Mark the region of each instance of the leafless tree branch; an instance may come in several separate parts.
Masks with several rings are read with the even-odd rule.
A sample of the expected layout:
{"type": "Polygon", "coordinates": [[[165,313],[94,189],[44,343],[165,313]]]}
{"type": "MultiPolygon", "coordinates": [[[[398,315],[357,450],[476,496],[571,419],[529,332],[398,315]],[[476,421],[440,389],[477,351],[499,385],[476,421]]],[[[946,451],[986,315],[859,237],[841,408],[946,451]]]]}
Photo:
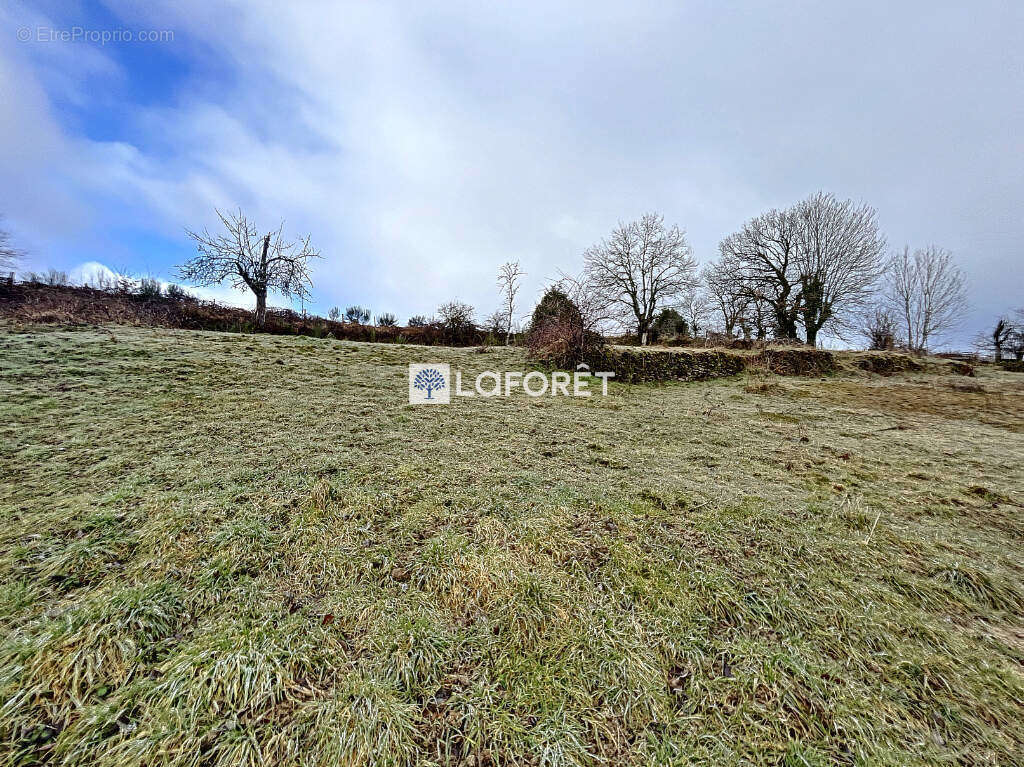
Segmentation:
{"type": "Polygon", "coordinates": [[[935,339],[956,326],[961,320],[967,308],[966,289],[966,278],[956,265],[950,252],[935,246],[913,251],[906,247],[889,261],[886,276],[886,300],[902,322],[907,346],[914,351],[925,351],[935,339]]]}
{"type": "Polygon", "coordinates": [[[697,286],[696,265],[683,231],[676,226],[666,228],[663,216],[650,212],[634,222],[618,225],[609,238],[590,248],[584,254],[586,282],[608,309],[618,308],[619,319],[630,318],[643,344],[647,342],[647,336],[657,310],[697,286]]]}
{"type": "Polygon", "coordinates": [[[17,267],[20,260],[24,257],[24,253],[12,244],[10,233],[5,229],[0,229],[0,270],[5,271],[14,271],[17,267]]]}
{"type": "Polygon", "coordinates": [[[833,195],[820,192],[786,210],[772,210],[748,221],[740,231],[725,238],[719,245],[721,259],[716,268],[717,279],[737,300],[744,298],[770,307],[777,336],[787,339],[799,339],[798,327],[802,326],[807,344],[816,344],[819,333],[826,328],[839,329],[861,314],[870,300],[881,270],[881,260],[885,242],[879,231],[874,209],[864,204],[838,200],[833,195]]]}
{"type": "Polygon", "coordinates": [[[269,291],[276,290],[286,296],[308,300],[311,296],[312,283],[309,260],[322,257],[311,245],[309,236],[289,241],[283,238],[283,224],[275,231],[263,233],[241,212],[224,214],[217,210],[217,214],[225,229],[224,233],[214,235],[205,229],[200,233],[186,229],[186,234],[196,243],[197,255],[177,268],[181,279],[203,286],[219,284],[227,280],[236,288],[249,288],[256,297],[256,325],[263,328],[266,316],[266,300],[269,291]]]}
{"type": "Polygon", "coordinates": [[[518,261],[504,263],[499,271],[498,280],[498,285],[502,295],[504,322],[506,333],[506,346],[511,343],[513,328],[516,296],[520,287],[521,278],[526,274],[521,268],[518,261]]]}

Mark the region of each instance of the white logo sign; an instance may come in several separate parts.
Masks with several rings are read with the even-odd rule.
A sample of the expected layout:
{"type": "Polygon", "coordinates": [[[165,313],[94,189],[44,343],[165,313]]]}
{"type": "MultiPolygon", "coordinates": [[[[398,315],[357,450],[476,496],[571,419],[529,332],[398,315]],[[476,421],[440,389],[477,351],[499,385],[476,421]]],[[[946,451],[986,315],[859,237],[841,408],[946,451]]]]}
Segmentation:
{"type": "Polygon", "coordinates": [[[586,365],[580,365],[574,373],[555,371],[549,375],[537,370],[527,372],[513,371],[504,372],[486,371],[478,374],[471,387],[468,381],[464,387],[461,371],[456,371],[453,378],[449,363],[410,363],[409,368],[409,404],[450,404],[452,396],[465,397],[508,397],[517,389],[532,397],[559,396],[591,397],[593,393],[590,388],[593,378],[600,379],[600,394],[606,397],[608,393],[608,381],[616,375],[612,372],[590,372],[586,365]]]}
{"type": "Polygon", "coordinates": [[[451,393],[451,380],[450,365],[446,363],[410,363],[409,368],[409,404],[449,404],[451,393]]]}

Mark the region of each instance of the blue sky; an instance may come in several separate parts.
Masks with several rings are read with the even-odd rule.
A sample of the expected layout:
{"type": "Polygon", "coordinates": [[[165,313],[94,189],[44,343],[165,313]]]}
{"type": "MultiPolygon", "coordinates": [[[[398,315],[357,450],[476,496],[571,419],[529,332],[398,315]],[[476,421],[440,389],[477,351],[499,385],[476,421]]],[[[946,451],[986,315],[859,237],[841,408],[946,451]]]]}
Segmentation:
{"type": "MultiPolygon", "coordinates": [[[[0,47],[0,212],[35,266],[72,269],[88,262],[167,279],[191,251],[183,229],[214,225],[214,207],[242,208],[269,229],[284,220],[289,233],[310,233],[326,257],[317,267],[315,310],[358,303],[406,318],[456,296],[475,305],[482,318],[498,305],[495,277],[500,263],[518,258],[528,272],[523,311],[559,269],[577,271],[583,250],[621,221],[654,209],[686,229],[698,261],[714,259],[718,241],[765,208],[788,205],[820,189],[875,205],[891,247],[939,245],[953,250],[970,279],[973,313],[948,343],[963,346],[996,314],[1021,305],[1024,229],[1024,12],[1020,3],[575,3],[510,5],[397,3],[125,2],[7,2],[0,13],[6,43],[0,47]],[[148,42],[41,41],[38,31],[75,29],[165,32],[174,37],[148,42]]],[[[221,288],[208,295],[237,302],[245,297],[221,288]]]]}

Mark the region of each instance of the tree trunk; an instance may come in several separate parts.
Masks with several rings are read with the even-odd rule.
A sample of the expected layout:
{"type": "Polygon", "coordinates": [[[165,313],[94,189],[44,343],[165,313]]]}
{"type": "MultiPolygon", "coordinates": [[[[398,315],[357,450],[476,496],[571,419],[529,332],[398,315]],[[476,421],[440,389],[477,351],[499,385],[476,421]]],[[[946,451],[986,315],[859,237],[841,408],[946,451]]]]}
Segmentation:
{"type": "Polygon", "coordinates": [[[797,327],[797,323],[795,312],[791,312],[787,304],[787,298],[784,296],[777,299],[773,302],[773,310],[776,327],[779,336],[784,339],[791,340],[798,340],[797,327]]]}
{"type": "Polygon", "coordinates": [[[261,330],[264,328],[266,317],[266,300],[267,294],[266,290],[256,291],[256,299],[255,320],[257,329],[261,330]]]}
{"type": "Polygon", "coordinates": [[[636,320],[637,324],[636,329],[638,341],[642,347],[646,344],[648,326],[644,321],[643,317],[638,313],[636,315],[636,320]]]}
{"type": "Polygon", "coordinates": [[[812,326],[806,327],[806,344],[813,347],[816,347],[816,341],[818,329],[812,326]]]}
{"type": "Polygon", "coordinates": [[[265,324],[266,314],[267,280],[267,259],[271,236],[269,233],[264,238],[261,256],[260,269],[257,279],[259,280],[258,287],[254,289],[257,301],[255,314],[255,318],[257,329],[262,330],[265,324]]]}
{"type": "Polygon", "coordinates": [[[791,319],[785,312],[777,312],[776,317],[776,326],[780,337],[787,340],[799,340],[797,332],[797,328],[795,320],[791,319]]]}

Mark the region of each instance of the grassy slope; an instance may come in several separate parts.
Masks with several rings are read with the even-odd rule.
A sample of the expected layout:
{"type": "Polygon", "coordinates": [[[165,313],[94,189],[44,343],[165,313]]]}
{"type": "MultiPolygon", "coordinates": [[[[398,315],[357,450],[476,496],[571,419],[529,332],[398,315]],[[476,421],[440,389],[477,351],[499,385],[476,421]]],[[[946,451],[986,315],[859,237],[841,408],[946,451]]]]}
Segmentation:
{"type": "Polygon", "coordinates": [[[428,764],[767,763],[1012,763],[1024,749],[1024,586],[1022,489],[1024,378],[990,371],[978,378],[982,392],[955,390],[966,379],[920,374],[895,378],[735,379],[698,384],[614,386],[609,398],[468,400],[433,408],[406,406],[406,363],[439,360],[470,370],[519,368],[519,353],[365,345],[322,340],[114,328],[109,331],[0,332],[0,759],[7,763],[126,764],[428,764]]]}

